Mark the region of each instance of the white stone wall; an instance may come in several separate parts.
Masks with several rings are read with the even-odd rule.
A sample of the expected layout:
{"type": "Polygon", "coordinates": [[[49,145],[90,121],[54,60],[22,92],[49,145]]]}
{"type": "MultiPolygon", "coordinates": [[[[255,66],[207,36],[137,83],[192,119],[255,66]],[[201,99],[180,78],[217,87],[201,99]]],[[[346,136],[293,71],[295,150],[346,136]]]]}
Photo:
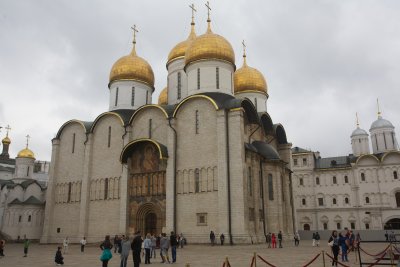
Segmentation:
{"type": "Polygon", "coordinates": [[[235,96],[239,98],[248,98],[253,104],[256,108],[258,113],[259,112],[267,112],[267,95],[262,93],[254,92],[237,92],[239,93],[235,93],[235,96]]]}
{"type": "Polygon", "coordinates": [[[120,109],[137,109],[141,106],[152,103],[152,98],[153,88],[143,83],[135,81],[125,80],[117,81],[111,83],[109,90],[110,94],[109,103],[109,111],[120,109]],[[132,88],[134,88],[134,102],[132,106],[132,88]],[[118,87],[118,98],[116,102],[117,92],[118,87]],[[147,93],[147,98],[145,97],[147,93]]]}
{"type": "Polygon", "coordinates": [[[171,105],[178,103],[188,95],[188,91],[187,78],[186,72],[184,70],[184,62],[185,62],[184,58],[180,59],[175,60],[168,65],[168,104],[171,105]],[[178,72],[182,73],[181,74],[181,96],[178,100],[178,72]]]}
{"type": "Polygon", "coordinates": [[[34,169],[34,159],[30,158],[21,158],[17,157],[16,160],[15,170],[14,177],[15,178],[27,179],[32,178],[34,169]]]}
{"type": "Polygon", "coordinates": [[[354,155],[357,156],[358,156],[366,154],[370,154],[369,143],[369,139],[368,135],[363,136],[359,135],[358,136],[354,136],[351,138],[352,150],[354,155]]]}

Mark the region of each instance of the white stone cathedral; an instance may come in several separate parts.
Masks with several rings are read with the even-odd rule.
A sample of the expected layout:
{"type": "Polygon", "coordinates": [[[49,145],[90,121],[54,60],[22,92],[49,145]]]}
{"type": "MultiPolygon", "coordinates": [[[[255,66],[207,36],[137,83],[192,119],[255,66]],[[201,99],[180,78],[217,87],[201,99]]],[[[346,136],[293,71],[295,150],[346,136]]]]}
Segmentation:
{"type": "Polygon", "coordinates": [[[157,104],[152,104],[152,95],[155,91],[153,71],[149,63],[137,54],[135,36],[131,53],[118,59],[111,68],[108,87],[110,96],[109,109],[90,122],[71,120],[62,125],[52,143],[52,162],[47,193],[46,208],[42,242],[58,242],[66,236],[77,243],[84,235],[90,242],[100,240],[107,234],[131,234],[139,229],[142,233],[181,232],[190,242],[197,243],[208,242],[211,229],[218,236],[223,232],[228,242],[237,243],[263,242],[267,233],[281,230],[285,234],[294,234],[294,215],[291,185],[291,144],[287,142],[285,130],[280,123],[273,123],[267,108],[268,93],[265,78],[258,70],[247,65],[245,52],[242,67],[236,70],[234,49],[227,40],[211,30],[211,22],[208,17],[208,28],[204,34],[196,36],[193,18],[189,37],[175,46],[169,54],[166,66],[168,71],[167,86],[161,93],[157,104]]]}
{"type": "Polygon", "coordinates": [[[293,147],[293,178],[296,189],[294,190],[298,228],[302,230],[328,230],[348,228],[359,230],[367,230],[400,229],[400,182],[399,178],[400,166],[400,154],[393,124],[389,121],[383,118],[378,108],[378,118],[372,124],[369,131],[370,135],[358,125],[351,135],[352,154],[346,156],[325,158],[321,158],[319,153],[297,147],[293,147]],[[372,147],[372,154],[370,150],[370,143],[372,147]]]}

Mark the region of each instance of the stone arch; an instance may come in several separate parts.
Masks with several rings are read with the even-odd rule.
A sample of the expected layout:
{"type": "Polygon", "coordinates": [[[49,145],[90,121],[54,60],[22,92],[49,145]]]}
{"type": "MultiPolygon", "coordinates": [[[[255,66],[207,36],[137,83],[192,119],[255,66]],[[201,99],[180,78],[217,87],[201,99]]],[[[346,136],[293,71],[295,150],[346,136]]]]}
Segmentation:
{"type": "MultiPolygon", "coordinates": [[[[154,234],[158,234],[162,232],[163,221],[165,220],[164,215],[161,210],[161,208],[158,204],[150,202],[148,202],[139,206],[139,207],[136,214],[136,231],[141,231],[144,235],[148,232],[153,232],[154,234]],[[146,219],[147,221],[150,216],[153,216],[150,214],[154,214],[156,218],[155,226],[153,225],[146,225],[146,219]]],[[[149,223],[148,220],[147,223],[149,223]]]]}
{"type": "Polygon", "coordinates": [[[387,230],[391,229],[400,230],[400,216],[398,215],[394,215],[389,217],[384,220],[384,229],[387,230]]]}

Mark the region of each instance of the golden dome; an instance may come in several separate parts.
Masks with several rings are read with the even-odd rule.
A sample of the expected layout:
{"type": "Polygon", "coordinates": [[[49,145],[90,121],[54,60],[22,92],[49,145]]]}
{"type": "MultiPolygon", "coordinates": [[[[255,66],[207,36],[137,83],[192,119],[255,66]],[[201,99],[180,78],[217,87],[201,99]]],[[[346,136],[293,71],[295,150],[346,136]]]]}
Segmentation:
{"type": "Polygon", "coordinates": [[[18,153],[17,157],[22,158],[30,158],[35,159],[34,153],[28,148],[26,146],[26,148],[22,150],[18,153]]]}
{"type": "Polygon", "coordinates": [[[168,89],[166,86],[161,92],[158,99],[158,105],[167,105],[168,103],[168,89]]]}
{"type": "Polygon", "coordinates": [[[211,31],[210,22],[208,20],[208,28],[206,33],[197,37],[190,45],[187,49],[185,56],[185,64],[186,66],[191,63],[198,60],[213,59],[217,59],[230,62],[230,63],[235,64],[235,56],[234,51],[230,43],[223,37],[217,34],[215,34],[211,31]]]}
{"type": "Polygon", "coordinates": [[[234,76],[234,93],[244,92],[249,91],[249,92],[253,91],[257,91],[268,95],[268,90],[266,81],[262,73],[256,69],[248,66],[246,62],[246,55],[243,55],[244,59],[243,66],[239,69],[235,71],[234,76]]]}
{"type": "Polygon", "coordinates": [[[194,26],[195,25],[193,21],[192,20],[191,27],[191,31],[187,39],[186,40],[179,43],[171,50],[168,56],[167,66],[171,61],[172,61],[176,59],[182,58],[184,57],[188,47],[196,37],[194,26]]]}
{"type": "Polygon", "coordinates": [[[148,85],[154,89],[154,74],[152,69],[148,62],[142,58],[137,55],[135,49],[135,41],[133,48],[130,54],[122,57],[115,62],[111,69],[110,74],[109,81],[110,83],[117,80],[133,80],[144,83],[148,85]]]}
{"type": "Polygon", "coordinates": [[[5,144],[10,144],[11,142],[10,138],[7,136],[3,139],[2,138],[2,143],[5,144]]]}

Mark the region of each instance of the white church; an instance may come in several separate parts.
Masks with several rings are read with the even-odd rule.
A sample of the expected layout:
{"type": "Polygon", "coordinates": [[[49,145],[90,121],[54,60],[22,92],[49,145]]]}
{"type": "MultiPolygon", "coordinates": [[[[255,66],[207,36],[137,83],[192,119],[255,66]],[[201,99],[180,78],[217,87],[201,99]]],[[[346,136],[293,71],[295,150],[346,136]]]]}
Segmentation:
{"type": "Polygon", "coordinates": [[[286,235],[293,234],[295,228],[290,165],[291,157],[291,145],[287,140],[283,125],[273,121],[267,110],[268,90],[266,80],[261,72],[249,66],[244,52],[242,66],[237,69],[235,53],[231,45],[224,37],[213,32],[209,13],[207,32],[196,35],[193,15],[189,37],[172,48],[166,62],[168,73],[165,89],[161,92],[158,103],[152,103],[152,94],[157,90],[154,86],[154,74],[150,64],[137,53],[136,38],[136,26],[134,30],[133,46],[131,53],[118,59],[111,68],[108,87],[109,99],[109,109],[91,121],[71,120],[62,125],[52,143],[52,162],[47,192],[42,242],[58,242],[66,236],[73,242],[77,242],[85,235],[90,242],[101,240],[107,234],[131,234],[136,231],[158,234],[171,231],[184,234],[187,239],[194,243],[208,242],[210,230],[214,231],[218,237],[223,232],[229,243],[251,243],[264,242],[266,233],[282,231],[286,235]]]}

